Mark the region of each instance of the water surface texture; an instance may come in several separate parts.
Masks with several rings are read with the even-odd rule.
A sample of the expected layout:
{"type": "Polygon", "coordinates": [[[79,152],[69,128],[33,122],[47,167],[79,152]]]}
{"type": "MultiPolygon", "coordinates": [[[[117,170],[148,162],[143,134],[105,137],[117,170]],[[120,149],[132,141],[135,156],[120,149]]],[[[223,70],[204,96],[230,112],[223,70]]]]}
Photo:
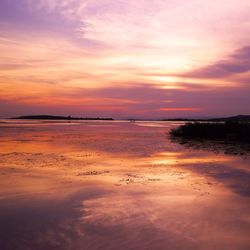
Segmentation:
{"type": "Polygon", "coordinates": [[[1,120],[0,128],[0,248],[5,250],[34,249],[60,249],[64,250],[93,249],[148,249],[153,250],[164,249],[218,249],[237,250],[250,249],[250,157],[232,156],[199,149],[194,150],[170,141],[167,134],[171,128],[178,126],[178,123],[165,122],[80,121],[76,122],[36,121],[15,121],[1,120]]]}

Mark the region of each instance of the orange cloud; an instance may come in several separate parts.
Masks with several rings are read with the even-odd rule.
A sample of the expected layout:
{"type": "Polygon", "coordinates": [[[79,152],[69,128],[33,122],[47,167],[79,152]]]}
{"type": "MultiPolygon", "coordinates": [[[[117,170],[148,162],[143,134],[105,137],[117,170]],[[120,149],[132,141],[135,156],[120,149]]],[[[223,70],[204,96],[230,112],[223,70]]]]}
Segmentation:
{"type": "Polygon", "coordinates": [[[158,110],[163,111],[170,111],[168,112],[177,111],[189,111],[198,112],[203,110],[200,108],[177,108],[173,107],[175,108],[161,108],[158,110]]]}

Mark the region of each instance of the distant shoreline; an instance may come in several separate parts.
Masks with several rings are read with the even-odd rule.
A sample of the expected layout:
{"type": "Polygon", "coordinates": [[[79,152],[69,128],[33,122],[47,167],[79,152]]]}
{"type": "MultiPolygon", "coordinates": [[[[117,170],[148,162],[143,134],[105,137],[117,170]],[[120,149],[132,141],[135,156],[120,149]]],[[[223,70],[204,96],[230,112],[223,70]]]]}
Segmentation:
{"type": "MultiPolygon", "coordinates": [[[[238,115],[236,116],[220,118],[212,118],[208,119],[196,118],[182,118],[152,119],[146,119],[134,118],[120,119],[123,120],[130,121],[132,122],[141,121],[172,122],[216,122],[237,121],[250,121],[250,115],[238,115]]],[[[75,117],[67,116],[47,115],[24,115],[26,116],[22,116],[10,118],[7,119],[14,119],[19,120],[17,119],[30,120],[88,120],[92,121],[99,120],[108,121],[112,121],[117,120],[113,118],[99,117],[75,117]]]]}
{"type": "Polygon", "coordinates": [[[110,121],[115,120],[112,118],[102,118],[98,117],[94,118],[84,117],[86,118],[80,117],[62,116],[44,115],[32,115],[30,116],[22,116],[10,118],[11,119],[29,120],[106,120],[110,121]]]}
{"type": "Polygon", "coordinates": [[[215,122],[232,121],[250,121],[250,115],[238,115],[236,116],[220,118],[203,119],[194,119],[184,118],[168,119],[162,119],[162,121],[179,121],[196,122],[215,122]]]}

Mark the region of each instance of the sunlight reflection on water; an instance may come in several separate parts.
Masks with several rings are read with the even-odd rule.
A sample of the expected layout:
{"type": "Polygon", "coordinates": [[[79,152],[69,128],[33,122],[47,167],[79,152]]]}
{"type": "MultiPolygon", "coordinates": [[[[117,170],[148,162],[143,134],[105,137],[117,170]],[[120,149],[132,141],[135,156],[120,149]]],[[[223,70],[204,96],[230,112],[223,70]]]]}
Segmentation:
{"type": "Polygon", "coordinates": [[[249,187],[250,179],[249,158],[243,158],[200,150],[192,150],[170,141],[167,136],[169,129],[179,124],[169,122],[97,122],[64,124],[45,123],[41,124],[20,124],[0,123],[0,169],[1,187],[0,191],[1,245],[3,249],[249,249],[250,245],[249,235],[250,231],[249,213],[250,209],[250,194],[249,187]]]}

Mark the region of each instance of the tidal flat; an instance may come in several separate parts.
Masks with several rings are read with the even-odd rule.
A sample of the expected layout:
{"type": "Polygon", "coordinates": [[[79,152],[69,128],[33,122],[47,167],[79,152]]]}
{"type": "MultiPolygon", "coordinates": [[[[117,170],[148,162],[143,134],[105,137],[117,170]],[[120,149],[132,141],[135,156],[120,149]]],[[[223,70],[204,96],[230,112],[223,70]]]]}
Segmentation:
{"type": "Polygon", "coordinates": [[[138,122],[116,121],[21,121],[0,120],[0,248],[4,250],[41,250],[59,249],[66,250],[124,249],[173,250],[179,249],[230,250],[250,250],[250,156],[227,155],[222,152],[213,152],[200,147],[193,149],[170,140],[168,134],[170,130],[182,124],[182,122],[138,122]]]}

